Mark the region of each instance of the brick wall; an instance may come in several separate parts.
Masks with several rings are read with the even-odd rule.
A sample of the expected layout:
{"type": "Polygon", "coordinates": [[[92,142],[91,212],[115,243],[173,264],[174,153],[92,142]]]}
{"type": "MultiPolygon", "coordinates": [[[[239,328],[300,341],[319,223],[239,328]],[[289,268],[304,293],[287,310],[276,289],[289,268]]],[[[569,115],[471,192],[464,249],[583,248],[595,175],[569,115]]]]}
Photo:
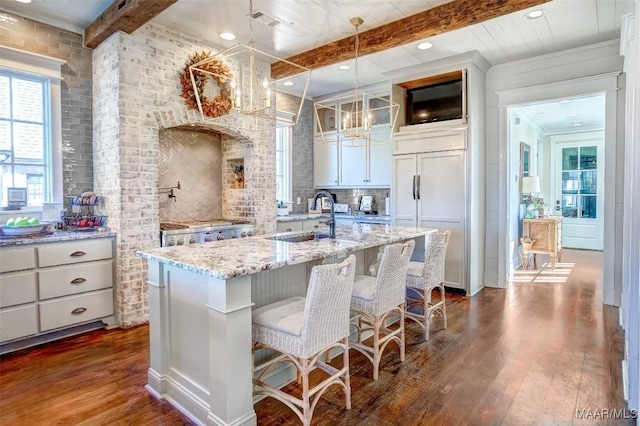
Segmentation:
{"type": "MultiPolygon", "coordinates": [[[[150,23],[130,35],[117,32],[93,51],[94,99],[94,152],[96,192],[106,195],[105,200],[111,226],[117,234],[116,300],[119,320],[125,327],[145,322],[148,317],[148,302],[146,288],[146,262],[136,256],[137,250],[159,246],[160,195],[158,191],[160,179],[160,133],[162,129],[190,127],[222,133],[221,153],[222,181],[222,215],[231,218],[249,218],[255,222],[256,233],[275,232],[275,226],[275,131],[247,130],[255,123],[243,116],[226,116],[214,123],[203,121],[198,111],[187,109],[180,95],[179,75],[191,54],[201,51],[216,51],[216,47],[150,23]],[[229,186],[232,160],[245,162],[245,189],[236,189],[229,186]]],[[[269,71],[268,65],[263,64],[259,72],[265,73],[269,71]]]]}
{"type": "Polygon", "coordinates": [[[92,118],[91,114],[92,102],[92,51],[82,46],[82,35],[2,11],[4,17],[0,22],[0,44],[13,48],[57,58],[67,62],[61,69],[62,78],[61,87],[63,195],[79,194],[93,188],[92,159],[92,118]]]}

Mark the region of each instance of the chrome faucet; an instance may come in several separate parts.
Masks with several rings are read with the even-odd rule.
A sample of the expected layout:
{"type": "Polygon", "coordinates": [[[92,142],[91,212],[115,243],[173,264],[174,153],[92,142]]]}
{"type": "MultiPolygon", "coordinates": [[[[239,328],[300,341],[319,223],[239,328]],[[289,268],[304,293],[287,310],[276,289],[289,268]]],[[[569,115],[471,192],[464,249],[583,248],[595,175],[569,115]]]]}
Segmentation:
{"type": "Polygon", "coordinates": [[[318,198],[324,196],[328,198],[330,202],[330,214],[331,216],[329,220],[321,223],[325,223],[325,224],[329,225],[329,234],[330,238],[334,239],[336,238],[335,231],[335,214],[333,196],[326,191],[320,191],[315,194],[311,209],[316,211],[317,202],[318,198]]]}

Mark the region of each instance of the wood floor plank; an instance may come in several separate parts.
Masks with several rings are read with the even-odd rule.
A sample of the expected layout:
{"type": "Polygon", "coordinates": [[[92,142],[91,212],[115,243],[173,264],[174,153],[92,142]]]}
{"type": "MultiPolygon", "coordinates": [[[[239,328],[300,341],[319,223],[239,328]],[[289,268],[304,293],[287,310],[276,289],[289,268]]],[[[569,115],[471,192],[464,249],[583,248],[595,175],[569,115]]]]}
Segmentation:
{"type": "MultiPolygon", "coordinates": [[[[359,353],[351,351],[352,410],[344,410],[344,395],[341,388],[333,385],[325,392],[316,409],[313,425],[328,426],[373,425],[387,426],[462,425],[632,425],[628,419],[575,419],[576,409],[623,409],[621,366],[624,333],[617,325],[618,308],[602,305],[601,253],[565,250],[556,270],[545,269],[523,271],[508,289],[485,289],[471,299],[452,292],[447,293],[448,328],[444,330],[439,319],[435,320],[430,341],[424,342],[418,324],[407,322],[406,362],[399,362],[397,348],[390,344],[382,359],[379,381],[372,381],[372,365],[359,353]]],[[[193,423],[165,401],[156,400],[146,390],[149,349],[148,325],[126,330],[96,331],[0,357],[0,425],[189,425],[193,423]]],[[[267,397],[255,405],[259,426],[299,425],[299,420],[285,405],[267,397]]],[[[299,393],[297,385],[291,384],[286,389],[299,393]]],[[[317,380],[321,372],[313,372],[311,380],[317,380]]],[[[341,359],[335,359],[332,364],[339,366],[341,359]]]]}

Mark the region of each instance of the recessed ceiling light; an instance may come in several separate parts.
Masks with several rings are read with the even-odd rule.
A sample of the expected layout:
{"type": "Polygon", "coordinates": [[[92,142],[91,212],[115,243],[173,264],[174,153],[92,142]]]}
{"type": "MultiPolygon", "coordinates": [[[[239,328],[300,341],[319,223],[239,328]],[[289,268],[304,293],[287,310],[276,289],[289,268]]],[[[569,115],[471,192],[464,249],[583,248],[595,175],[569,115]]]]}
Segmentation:
{"type": "Polygon", "coordinates": [[[572,125],[573,127],[577,127],[582,126],[583,122],[573,122],[572,125]]]}
{"type": "Polygon", "coordinates": [[[15,0],[21,3],[30,3],[33,1],[31,0],[15,0]]]}
{"type": "Polygon", "coordinates": [[[536,19],[542,17],[546,12],[546,10],[544,9],[537,9],[527,13],[525,16],[528,19],[536,19]]]}
{"type": "Polygon", "coordinates": [[[282,83],[284,84],[282,85],[287,86],[292,86],[295,84],[291,81],[286,81],[282,83]]]}
{"type": "Polygon", "coordinates": [[[565,104],[570,103],[573,101],[570,99],[565,99],[558,102],[561,104],[565,104]]]}
{"type": "Polygon", "coordinates": [[[424,42],[419,44],[418,43],[417,48],[420,50],[425,50],[430,49],[433,45],[430,43],[428,42],[424,42]]]}
{"type": "Polygon", "coordinates": [[[348,70],[351,68],[347,65],[342,65],[338,67],[340,70],[348,70]]]}
{"type": "Polygon", "coordinates": [[[235,39],[236,37],[233,33],[229,32],[223,32],[219,34],[219,37],[223,39],[224,40],[226,40],[230,41],[235,39]]]}
{"type": "Polygon", "coordinates": [[[571,113],[567,114],[567,117],[575,117],[579,114],[575,113],[571,113]]]}

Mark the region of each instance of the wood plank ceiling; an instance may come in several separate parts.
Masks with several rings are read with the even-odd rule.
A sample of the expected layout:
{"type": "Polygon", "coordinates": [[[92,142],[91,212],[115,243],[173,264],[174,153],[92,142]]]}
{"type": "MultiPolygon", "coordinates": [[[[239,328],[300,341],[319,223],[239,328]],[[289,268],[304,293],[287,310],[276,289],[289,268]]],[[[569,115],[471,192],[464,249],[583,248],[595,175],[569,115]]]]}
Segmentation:
{"type": "MultiPolygon", "coordinates": [[[[369,30],[359,34],[359,54],[363,56],[396,47],[489,20],[494,18],[548,2],[549,0],[456,0],[439,6],[369,30]]],[[[337,63],[351,58],[354,54],[355,35],[327,44],[293,56],[287,59],[292,62],[312,69],[337,63]]],[[[280,61],[271,65],[272,78],[282,78],[293,74],[299,70],[286,62],[280,61]]]]}

